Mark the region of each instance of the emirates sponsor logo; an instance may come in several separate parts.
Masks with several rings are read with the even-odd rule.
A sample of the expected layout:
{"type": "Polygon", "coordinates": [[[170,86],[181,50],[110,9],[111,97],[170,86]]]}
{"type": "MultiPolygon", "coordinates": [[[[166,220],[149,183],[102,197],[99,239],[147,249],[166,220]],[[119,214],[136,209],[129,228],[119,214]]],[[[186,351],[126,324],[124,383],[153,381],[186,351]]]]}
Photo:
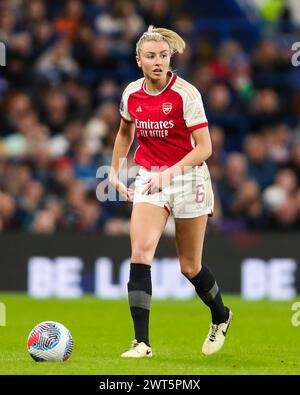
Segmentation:
{"type": "Polygon", "coordinates": [[[138,137],[155,137],[164,138],[169,136],[169,132],[174,126],[174,122],[173,120],[163,121],[164,120],[156,121],[152,121],[148,119],[147,121],[141,121],[137,119],[135,119],[135,125],[138,133],[138,137]]]}
{"type": "Polygon", "coordinates": [[[143,121],[136,119],[135,120],[135,124],[136,128],[141,129],[166,129],[173,128],[174,126],[174,122],[173,120],[165,121],[162,120],[158,121],[152,121],[148,119],[148,120],[143,121]]]}
{"type": "Polygon", "coordinates": [[[165,115],[167,115],[171,112],[172,108],[172,103],[168,102],[167,103],[163,103],[162,106],[162,110],[165,115]]]}

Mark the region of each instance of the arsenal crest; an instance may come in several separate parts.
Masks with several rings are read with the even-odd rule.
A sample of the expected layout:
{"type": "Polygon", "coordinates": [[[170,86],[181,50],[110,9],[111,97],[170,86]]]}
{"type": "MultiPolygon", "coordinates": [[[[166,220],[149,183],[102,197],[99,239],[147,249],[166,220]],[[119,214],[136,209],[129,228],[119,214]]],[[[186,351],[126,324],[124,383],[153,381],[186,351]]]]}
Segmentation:
{"type": "Polygon", "coordinates": [[[171,112],[172,108],[172,103],[168,102],[167,103],[163,103],[162,105],[162,109],[163,113],[167,115],[168,114],[171,112]]]}

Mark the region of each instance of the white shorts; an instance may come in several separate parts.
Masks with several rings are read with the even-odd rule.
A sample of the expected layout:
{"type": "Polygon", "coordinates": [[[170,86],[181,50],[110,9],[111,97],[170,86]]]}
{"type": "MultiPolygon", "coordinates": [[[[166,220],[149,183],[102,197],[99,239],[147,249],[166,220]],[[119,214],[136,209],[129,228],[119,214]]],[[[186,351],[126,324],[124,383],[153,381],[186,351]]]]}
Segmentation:
{"type": "Polygon", "coordinates": [[[140,203],[148,203],[156,205],[166,209],[170,213],[172,211],[174,218],[192,218],[204,215],[212,216],[214,208],[214,198],[209,171],[205,162],[203,162],[202,166],[196,166],[190,169],[183,175],[176,176],[170,185],[166,187],[160,192],[154,194],[148,195],[141,193],[145,185],[141,183],[152,173],[152,171],[142,167],[140,168],[135,180],[135,188],[133,204],[140,203]]]}

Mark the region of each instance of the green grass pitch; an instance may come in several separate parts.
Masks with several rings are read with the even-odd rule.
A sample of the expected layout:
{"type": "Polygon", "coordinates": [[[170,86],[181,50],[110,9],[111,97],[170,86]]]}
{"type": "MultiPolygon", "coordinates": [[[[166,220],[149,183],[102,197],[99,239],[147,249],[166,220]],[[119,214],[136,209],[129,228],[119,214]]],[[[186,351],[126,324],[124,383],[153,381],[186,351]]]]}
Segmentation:
{"type": "Polygon", "coordinates": [[[209,309],[196,298],[188,301],[162,300],[152,300],[150,323],[151,343],[154,355],[152,359],[131,360],[120,358],[120,354],[129,347],[133,337],[133,332],[127,300],[110,301],[96,299],[93,295],[74,300],[60,300],[56,299],[36,300],[22,294],[0,294],[0,301],[6,305],[6,327],[0,327],[0,374],[69,374],[73,375],[88,374],[100,375],[109,374],[133,375],[138,374],[229,374],[300,374],[300,327],[292,326],[291,319],[294,313],[291,309],[293,301],[284,302],[266,301],[244,301],[240,297],[225,295],[223,300],[234,311],[234,319],[228,331],[225,345],[220,352],[208,357],[201,355],[201,345],[209,329],[210,317],[209,309]],[[74,340],[74,350],[69,360],[64,363],[38,363],[32,360],[26,349],[27,336],[32,328],[42,320],[52,320],[60,322],[70,329],[74,340]]]}

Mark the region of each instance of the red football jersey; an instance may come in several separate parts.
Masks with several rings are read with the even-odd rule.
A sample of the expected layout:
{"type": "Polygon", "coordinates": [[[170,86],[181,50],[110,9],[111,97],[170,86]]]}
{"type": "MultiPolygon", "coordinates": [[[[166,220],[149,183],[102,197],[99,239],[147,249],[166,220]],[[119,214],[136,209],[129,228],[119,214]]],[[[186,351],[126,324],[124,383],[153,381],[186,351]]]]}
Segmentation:
{"type": "Polygon", "coordinates": [[[199,92],[195,87],[169,70],[167,74],[171,77],[167,86],[160,92],[156,94],[152,94],[146,91],[144,78],[139,79],[129,84],[123,93],[120,108],[120,114],[124,121],[129,122],[134,122],[139,145],[135,153],[135,162],[148,169],[164,166],[169,167],[175,164],[195,147],[194,141],[191,131],[208,125],[201,96],[199,92]]]}

